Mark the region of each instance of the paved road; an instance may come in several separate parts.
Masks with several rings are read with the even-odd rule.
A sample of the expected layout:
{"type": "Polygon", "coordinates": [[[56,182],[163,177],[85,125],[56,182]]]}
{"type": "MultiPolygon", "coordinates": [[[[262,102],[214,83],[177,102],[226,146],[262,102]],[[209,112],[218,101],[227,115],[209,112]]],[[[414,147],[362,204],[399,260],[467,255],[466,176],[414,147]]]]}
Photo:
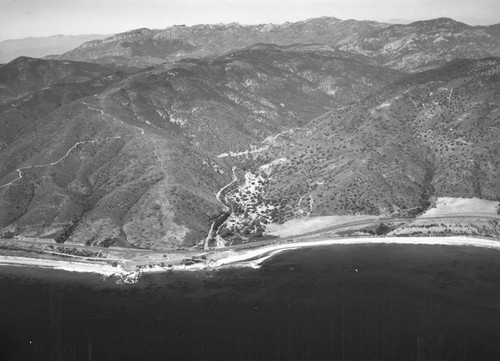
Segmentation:
{"type": "MultiPolygon", "coordinates": [[[[381,223],[387,224],[417,221],[429,221],[469,219],[474,218],[476,222],[486,223],[495,220],[500,222],[500,216],[493,216],[474,213],[467,214],[457,214],[443,215],[435,217],[415,218],[388,218],[382,217],[380,218],[349,222],[321,228],[316,230],[295,235],[289,237],[272,239],[225,247],[225,248],[212,249],[207,252],[215,252],[227,250],[236,250],[240,249],[260,247],[280,242],[285,242],[333,231],[339,230],[355,226],[366,227],[380,224],[381,223]]],[[[137,254],[155,254],[159,255],[172,254],[184,254],[188,257],[205,253],[203,250],[183,249],[178,249],[152,250],[131,248],[113,247],[108,248],[95,246],[90,246],[74,244],[58,244],[51,240],[36,238],[23,238],[19,239],[3,239],[3,241],[25,245],[43,246],[62,247],[93,252],[101,251],[106,252],[113,251],[127,253],[133,252],[137,254]]]]}
{"type": "Polygon", "coordinates": [[[306,232],[291,236],[288,237],[249,243],[226,247],[225,249],[239,249],[250,248],[269,245],[278,242],[285,242],[333,231],[339,230],[355,226],[362,226],[369,227],[367,226],[377,225],[381,223],[388,224],[418,221],[433,221],[456,219],[468,219],[473,218],[482,223],[486,223],[495,220],[500,221],[500,216],[496,217],[489,215],[474,213],[468,214],[464,213],[462,214],[452,214],[433,217],[405,218],[393,218],[381,217],[381,218],[356,221],[349,222],[320,228],[313,231],[306,232]]]}

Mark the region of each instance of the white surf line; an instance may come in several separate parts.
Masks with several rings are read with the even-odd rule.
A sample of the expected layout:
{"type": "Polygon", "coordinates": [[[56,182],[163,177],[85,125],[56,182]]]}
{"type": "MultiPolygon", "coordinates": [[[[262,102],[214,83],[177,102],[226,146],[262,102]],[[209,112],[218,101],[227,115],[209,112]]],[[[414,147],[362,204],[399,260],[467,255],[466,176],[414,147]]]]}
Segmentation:
{"type": "Polygon", "coordinates": [[[287,251],[293,249],[333,245],[352,245],[375,244],[436,245],[461,246],[470,246],[500,250],[500,240],[481,239],[461,236],[453,236],[451,237],[394,237],[372,238],[358,238],[330,239],[317,241],[289,243],[285,244],[268,246],[253,250],[234,252],[234,254],[224,258],[214,261],[211,267],[214,268],[230,266],[241,267],[249,266],[255,268],[267,259],[279,252],[287,251]]]}
{"type": "Polygon", "coordinates": [[[60,270],[72,272],[95,273],[107,276],[124,276],[130,274],[130,272],[125,271],[119,263],[116,267],[108,264],[102,263],[101,264],[80,262],[65,260],[66,261],[58,260],[51,260],[47,259],[10,256],[0,256],[0,265],[9,266],[36,267],[60,270]]]}
{"type": "Polygon", "coordinates": [[[276,255],[285,251],[294,250],[298,248],[296,247],[294,248],[278,249],[270,252],[263,256],[253,260],[247,261],[237,261],[237,263],[233,263],[221,265],[218,265],[218,267],[228,267],[232,266],[241,267],[248,267],[256,269],[258,269],[261,267],[262,263],[276,255]]]}

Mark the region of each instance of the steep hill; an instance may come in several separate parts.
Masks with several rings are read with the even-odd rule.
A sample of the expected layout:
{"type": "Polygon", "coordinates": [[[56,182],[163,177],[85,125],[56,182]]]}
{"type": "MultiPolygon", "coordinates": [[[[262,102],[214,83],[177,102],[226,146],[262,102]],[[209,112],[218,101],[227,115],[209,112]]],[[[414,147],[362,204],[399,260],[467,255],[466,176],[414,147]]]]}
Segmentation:
{"type": "Polygon", "coordinates": [[[269,149],[249,159],[233,156],[233,161],[239,166],[238,183],[224,197],[235,211],[227,224],[230,230],[237,233],[244,229],[258,232],[262,224],[310,215],[363,214],[401,215],[415,215],[426,209],[435,197],[474,197],[491,200],[500,200],[500,58],[488,58],[477,60],[457,60],[437,69],[409,76],[356,104],[334,110],[318,118],[301,128],[286,132],[268,140],[269,149]]]}
{"type": "Polygon", "coordinates": [[[116,73],[79,83],[65,83],[57,84],[45,87],[18,98],[16,100],[0,104],[0,150],[21,138],[27,133],[34,132],[45,124],[45,121],[51,121],[50,117],[44,117],[61,106],[68,104],[78,99],[87,97],[102,92],[112,84],[116,83],[124,78],[124,74],[120,73],[116,73]]]}
{"type": "Polygon", "coordinates": [[[74,83],[85,82],[95,78],[115,73],[115,70],[96,64],[82,62],[68,61],[47,60],[24,57],[20,57],[0,67],[0,104],[9,101],[13,100],[45,87],[60,83],[74,83]]]}
{"type": "MultiPolygon", "coordinates": [[[[258,153],[263,140],[279,132],[307,124],[310,120],[334,108],[352,103],[401,78],[404,74],[364,63],[361,59],[346,59],[336,52],[322,46],[290,46],[255,45],[214,59],[188,59],[160,66],[130,75],[115,75],[101,88],[90,83],[74,83],[87,89],[58,107],[24,119],[21,128],[15,130],[0,152],[0,226],[19,234],[42,236],[70,236],[70,241],[92,244],[117,244],[129,246],[169,248],[189,245],[204,239],[211,224],[224,210],[215,193],[232,180],[232,161],[220,154],[227,152],[236,153],[250,149],[258,153]],[[81,94],[95,95],[80,99],[81,94]]],[[[43,89],[32,94],[18,111],[21,116],[31,110],[34,115],[47,93],[43,89]]],[[[8,122],[9,111],[0,114],[0,121],[8,122]]]]}
{"type": "Polygon", "coordinates": [[[215,154],[230,151],[236,152],[248,149],[251,144],[257,145],[268,136],[302,125],[331,109],[358,101],[387,84],[402,77],[403,73],[370,65],[358,60],[343,58],[336,52],[316,46],[300,46],[282,47],[271,45],[257,45],[213,59],[184,59],[172,65],[162,66],[130,76],[119,88],[107,93],[108,99],[113,98],[120,106],[122,112],[128,113],[145,123],[164,129],[174,128],[188,138],[197,147],[215,154]]]}

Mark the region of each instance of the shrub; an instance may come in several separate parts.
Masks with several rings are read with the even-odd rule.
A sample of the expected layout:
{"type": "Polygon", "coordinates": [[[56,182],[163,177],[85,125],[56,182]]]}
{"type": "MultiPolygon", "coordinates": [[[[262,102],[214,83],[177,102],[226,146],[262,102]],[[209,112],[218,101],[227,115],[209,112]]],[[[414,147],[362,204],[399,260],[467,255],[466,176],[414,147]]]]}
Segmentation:
{"type": "Polygon", "coordinates": [[[2,234],[2,238],[10,239],[14,238],[15,234],[14,232],[10,231],[6,231],[2,234]]]}
{"type": "Polygon", "coordinates": [[[391,228],[383,223],[380,223],[380,224],[376,229],[375,231],[376,235],[384,235],[390,232],[391,230],[391,228]]]}
{"type": "Polygon", "coordinates": [[[56,242],[57,243],[64,243],[71,235],[77,224],[75,222],[71,222],[73,223],[69,225],[62,231],[63,232],[54,238],[54,239],[56,242]]]}
{"type": "Polygon", "coordinates": [[[118,240],[117,238],[107,238],[101,242],[100,245],[101,246],[107,248],[114,245],[118,240]]]}

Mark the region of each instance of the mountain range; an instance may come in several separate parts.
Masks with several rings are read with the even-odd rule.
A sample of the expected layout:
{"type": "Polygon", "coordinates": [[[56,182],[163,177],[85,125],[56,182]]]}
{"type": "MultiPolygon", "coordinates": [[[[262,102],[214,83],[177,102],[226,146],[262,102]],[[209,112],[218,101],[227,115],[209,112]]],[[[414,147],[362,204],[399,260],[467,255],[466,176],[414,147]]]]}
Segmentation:
{"type": "Polygon", "coordinates": [[[23,56],[38,58],[44,57],[50,55],[55,55],[64,53],[73,49],[89,41],[101,39],[109,37],[109,35],[95,34],[90,34],[86,35],[58,35],[43,37],[30,37],[22,39],[17,39],[5,40],[0,42],[0,63],[6,63],[11,61],[18,57],[23,56]]]}
{"type": "Polygon", "coordinates": [[[441,18],[404,24],[389,24],[370,21],[342,20],[332,17],[323,17],[295,23],[250,25],[241,25],[237,23],[212,25],[175,26],[161,30],[139,29],[104,39],[88,42],[56,58],[57,59],[86,61],[109,65],[128,67],[144,67],[188,57],[218,56],[230,51],[243,48],[258,43],[265,43],[278,45],[309,44],[314,43],[342,50],[351,55],[361,55],[372,64],[410,72],[424,70],[441,65],[455,58],[479,58],[489,56],[500,56],[500,24],[488,26],[471,26],[446,18],[441,18]]]}
{"type": "Polygon", "coordinates": [[[333,17],[311,19],[306,21],[277,25],[273,24],[243,25],[237,23],[225,24],[212,24],[189,26],[179,25],[160,30],[154,30],[143,28],[120,34],[104,39],[88,42],[75,49],[55,58],[63,60],[79,60],[128,67],[144,67],[189,57],[195,57],[218,56],[230,51],[243,48],[258,43],[281,45],[304,44],[316,43],[324,45],[334,46],[357,40],[388,25],[371,21],[359,21],[351,20],[343,21],[333,17]]]}
{"type": "Polygon", "coordinates": [[[475,197],[492,200],[500,199],[499,167],[500,137],[500,26],[472,27],[446,18],[400,25],[330,18],[319,18],[297,23],[245,26],[237,24],[219,25],[177,26],[162,30],[140,29],[100,40],[94,40],[60,56],[43,59],[21,57],[0,68],[0,231],[35,237],[47,237],[81,244],[166,249],[203,243],[212,225],[224,214],[229,217],[216,234],[242,241],[265,232],[266,224],[307,216],[357,214],[412,216],[425,211],[436,197],[475,197]]]}

